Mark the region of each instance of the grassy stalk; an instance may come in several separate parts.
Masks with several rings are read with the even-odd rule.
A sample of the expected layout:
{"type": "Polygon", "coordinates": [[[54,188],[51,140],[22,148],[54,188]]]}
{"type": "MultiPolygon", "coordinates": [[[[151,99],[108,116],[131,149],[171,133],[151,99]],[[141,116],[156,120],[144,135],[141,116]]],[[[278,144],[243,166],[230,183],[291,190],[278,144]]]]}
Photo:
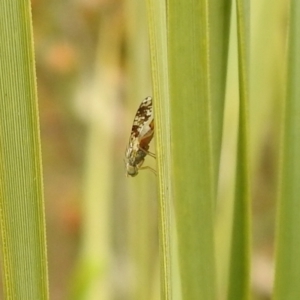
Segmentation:
{"type": "MultiPolygon", "coordinates": [[[[157,218],[156,179],[153,173],[148,170],[140,172],[139,176],[132,178],[127,178],[126,182],[129,187],[129,196],[128,201],[129,205],[129,257],[134,276],[131,282],[129,299],[136,300],[145,299],[156,299],[160,296],[158,288],[152,288],[160,282],[157,279],[158,263],[157,222],[157,218]]],[[[128,0],[126,8],[126,17],[128,48],[127,46],[128,60],[128,74],[129,76],[127,100],[130,108],[128,129],[125,137],[127,142],[135,113],[142,100],[148,96],[152,96],[149,48],[149,40],[147,24],[147,15],[146,2],[138,0],[128,0]]],[[[155,160],[148,156],[144,164],[146,166],[151,166],[155,165],[155,160]]],[[[153,140],[150,145],[150,151],[155,152],[154,146],[155,144],[153,140]]]]}
{"type": "Polygon", "coordinates": [[[238,140],[237,159],[235,199],[233,215],[233,224],[230,273],[229,284],[228,299],[250,299],[250,210],[249,159],[248,114],[249,84],[248,80],[249,62],[248,64],[249,56],[248,52],[249,42],[249,24],[247,19],[249,12],[248,2],[244,0],[237,0],[237,22],[238,44],[239,76],[240,101],[239,116],[239,125],[238,140]]]}
{"type": "MultiPolygon", "coordinates": [[[[221,145],[222,139],[224,110],[225,94],[225,90],[227,79],[227,66],[229,42],[230,23],[231,11],[231,0],[211,0],[209,4],[210,53],[210,79],[212,88],[211,93],[212,121],[212,147],[214,163],[214,170],[215,174],[219,174],[221,154],[221,145]]],[[[225,270],[228,265],[225,258],[228,257],[228,249],[229,241],[225,228],[227,227],[229,232],[230,225],[225,215],[228,210],[223,209],[221,219],[219,213],[218,222],[216,228],[215,240],[216,262],[218,278],[218,295],[224,295],[224,287],[226,286],[224,278],[227,270],[225,270]]],[[[222,194],[222,200],[221,205],[224,205],[224,194],[222,194]]],[[[220,176],[215,176],[216,183],[220,176]]],[[[229,207],[226,203],[224,207],[228,208],[229,207]]]]}
{"type": "Polygon", "coordinates": [[[159,189],[160,217],[159,225],[160,247],[161,291],[161,298],[167,300],[173,298],[172,291],[173,277],[172,279],[171,230],[171,218],[172,180],[170,155],[171,151],[170,146],[170,121],[169,116],[170,106],[169,93],[168,70],[167,35],[167,18],[166,2],[159,0],[148,0],[148,13],[150,40],[151,58],[151,64],[153,81],[155,120],[156,154],[157,158],[159,189]]]}
{"type": "Polygon", "coordinates": [[[215,282],[215,270],[213,232],[213,213],[215,173],[213,165],[210,91],[209,60],[208,4],[206,0],[199,1],[182,1],[174,0],[168,2],[168,61],[171,127],[170,131],[171,135],[172,183],[172,188],[175,210],[178,239],[180,274],[183,299],[215,299],[216,295],[215,282]]]}
{"type": "Polygon", "coordinates": [[[282,145],[282,160],[280,168],[281,189],[279,199],[278,216],[276,266],[274,294],[274,299],[279,300],[283,299],[288,300],[300,298],[300,288],[297,280],[300,273],[300,239],[299,235],[300,227],[300,201],[299,203],[300,187],[299,183],[300,177],[300,162],[299,158],[300,152],[300,142],[298,137],[300,125],[300,104],[299,100],[300,94],[299,80],[300,76],[300,62],[299,58],[300,44],[300,37],[299,33],[300,23],[300,2],[296,0],[290,1],[290,17],[288,47],[288,60],[287,85],[286,98],[284,112],[284,121],[282,145]]]}
{"type": "Polygon", "coordinates": [[[229,55],[226,92],[226,97],[224,113],[224,121],[222,139],[223,139],[219,177],[218,192],[218,197],[216,213],[215,247],[218,278],[218,293],[221,298],[227,295],[229,274],[229,264],[231,245],[231,240],[233,212],[235,193],[236,158],[237,156],[237,141],[239,117],[239,99],[238,74],[238,62],[237,58],[238,54],[237,47],[237,26],[235,10],[235,2],[233,2],[232,15],[230,33],[230,38],[229,55]]]}
{"type": "Polygon", "coordinates": [[[44,210],[40,145],[38,117],[35,67],[34,60],[30,1],[22,0],[2,0],[0,4],[0,120],[0,202],[2,250],[5,293],[7,299],[48,299],[47,261],[44,210]]]}
{"type": "MultiPolygon", "coordinates": [[[[226,83],[227,65],[229,41],[231,6],[231,0],[213,0],[209,2],[209,12],[210,46],[210,79],[212,88],[211,93],[212,119],[213,154],[215,170],[213,171],[218,175],[222,136],[223,119],[224,109],[225,91],[226,83]]],[[[218,179],[216,175],[216,180],[218,179]]]]}

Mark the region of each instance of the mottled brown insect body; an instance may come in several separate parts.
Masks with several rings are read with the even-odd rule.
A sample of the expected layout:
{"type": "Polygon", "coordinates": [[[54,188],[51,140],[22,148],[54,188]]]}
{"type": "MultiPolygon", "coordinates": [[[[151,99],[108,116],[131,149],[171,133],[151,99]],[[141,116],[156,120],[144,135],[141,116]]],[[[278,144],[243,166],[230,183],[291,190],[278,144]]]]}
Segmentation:
{"type": "Polygon", "coordinates": [[[154,132],[154,119],[153,115],[152,98],[147,96],[142,102],[135,116],[132,128],[128,146],[125,153],[125,160],[127,176],[135,177],[138,173],[139,169],[146,168],[152,168],[148,167],[142,167],[144,161],[147,154],[154,155],[149,152],[149,144],[153,138],[154,132]]]}

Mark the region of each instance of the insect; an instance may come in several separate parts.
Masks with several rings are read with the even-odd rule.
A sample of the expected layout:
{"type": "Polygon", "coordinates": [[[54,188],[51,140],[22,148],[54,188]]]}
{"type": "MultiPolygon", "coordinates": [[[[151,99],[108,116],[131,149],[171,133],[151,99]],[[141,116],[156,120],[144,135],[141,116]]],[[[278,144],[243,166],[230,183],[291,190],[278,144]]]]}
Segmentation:
{"type": "Polygon", "coordinates": [[[152,97],[146,97],[142,102],[138,109],[134,119],[130,137],[128,146],[125,153],[125,160],[126,170],[127,176],[131,176],[133,177],[137,175],[139,170],[144,169],[149,169],[155,173],[157,172],[150,167],[146,166],[142,167],[147,154],[155,158],[155,155],[149,151],[149,144],[153,138],[154,132],[154,120],[152,102],[152,97]]]}

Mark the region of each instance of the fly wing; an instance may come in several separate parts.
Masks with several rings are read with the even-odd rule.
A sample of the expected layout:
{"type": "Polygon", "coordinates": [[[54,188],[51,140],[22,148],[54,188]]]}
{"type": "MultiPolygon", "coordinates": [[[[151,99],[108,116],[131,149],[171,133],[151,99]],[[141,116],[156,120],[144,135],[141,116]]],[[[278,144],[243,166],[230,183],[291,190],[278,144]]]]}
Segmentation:
{"type": "Polygon", "coordinates": [[[153,137],[154,133],[154,120],[152,102],[152,97],[146,97],[142,102],[138,109],[134,119],[128,146],[125,153],[125,159],[127,171],[127,175],[133,176],[137,175],[139,169],[142,165],[144,161],[145,156],[148,154],[149,144],[153,137]]]}
{"type": "Polygon", "coordinates": [[[154,133],[154,119],[151,120],[150,124],[145,125],[142,131],[143,135],[142,133],[140,137],[139,138],[139,144],[140,148],[144,149],[144,150],[148,151],[149,147],[149,144],[153,137],[154,133]]]}
{"type": "Polygon", "coordinates": [[[139,141],[143,139],[143,136],[147,135],[150,131],[154,129],[154,124],[153,120],[154,118],[153,114],[152,99],[151,97],[146,97],[142,102],[139,108],[138,109],[134,119],[132,128],[131,133],[131,139],[135,139],[139,140],[139,141]],[[151,127],[152,125],[153,129],[151,127]]]}

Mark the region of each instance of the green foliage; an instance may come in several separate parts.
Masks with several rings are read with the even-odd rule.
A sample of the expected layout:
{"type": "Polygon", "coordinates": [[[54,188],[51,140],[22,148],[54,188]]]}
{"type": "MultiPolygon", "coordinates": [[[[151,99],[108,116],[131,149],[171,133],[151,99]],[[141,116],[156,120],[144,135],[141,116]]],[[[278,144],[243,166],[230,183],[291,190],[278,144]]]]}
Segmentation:
{"type": "Polygon", "coordinates": [[[236,182],[233,217],[233,225],[231,251],[230,277],[228,299],[250,299],[250,228],[249,224],[250,220],[250,197],[249,158],[249,135],[248,131],[249,123],[248,114],[249,92],[249,47],[249,28],[247,14],[247,1],[239,0],[237,2],[238,52],[239,80],[240,98],[238,140],[236,182]]]}
{"type": "Polygon", "coordinates": [[[9,1],[3,0],[0,4],[0,114],[0,203],[3,267],[5,294],[7,299],[48,299],[48,285],[46,244],[41,160],[36,87],[32,35],[30,1],[9,1]]]}
{"type": "MultiPolygon", "coordinates": [[[[82,191],[80,227],[79,252],[77,266],[69,295],[70,299],[92,299],[157,300],[161,293],[161,299],[174,300],[240,300],[273,298],[279,300],[300,298],[300,290],[297,282],[300,272],[299,210],[300,152],[299,137],[299,34],[300,6],[296,0],[286,1],[256,0],[250,1],[210,0],[127,0],[123,6],[101,1],[94,5],[55,0],[47,3],[41,12],[42,2],[32,1],[36,14],[38,65],[41,72],[41,105],[49,98],[65,99],[62,105],[66,107],[69,102],[73,71],[82,64],[91,64],[84,69],[94,70],[80,77],[76,97],[83,99],[78,114],[85,121],[87,136],[85,147],[76,140],[74,153],[85,148],[83,184],[79,188],[72,186],[72,196],[77,188],[82,191]],[[122,157],[134,114],[140,101],[151,94],[151,73],[155,118],[155,142],[151,142],[151,152],[155,145],[157,178],[145,170],[136,178],[123,178],[122,157]],[[269,275],[271,283],[273,240],[276,222],[275,288],[266,280],[257,281],[257,273],[269,275]],[[68,43],[57,43],[57,29],[68,36],[68,43]],[[70,7],[72,30],[61,12],[70,7]],[[120,81],[128,83],[126,93],[120,93],[120,81]],[[274,200],[278,195],[279,202],[275,218],[274,200]],[[51,68],[61,75],[51,79],[51,68]],[[254,280],[250,283],[250,264],[253,268],[254,280]],[[128,102],[130,108],[125,115],[123,105],[128,102]],[[120,94],[127,93],[126,101],[120,101],[120,94]],[[64,76],[70,78],[67,85],[62,83],[64,76]],[[156,180],[159,200],[155,202],[156,180]],[[258,262],[263,258],[267,271],[258,262]],[[69,42],[76,36],[81,41],[69,42]],[[61,95],[56,97],[54,85],[61,95]],[[50,24],[51,17],[59,23],[50,24]],[[158,223],[159,249],[156,233],[158,223]],[[46,48],[52,43],[53,49],[46,48]]],[[[30,2],[23,0],[1,0],[0,7],[0,211],[4,292],[7,299],[48,299],[48,278],[39,130],[30,2]]],[[[69,256],[58,246],[62,262],[69,256]]],[[[53,148],[45,146],[46,163],[53,148]]],[[[147,156],[145,164],[152,166],[156,162],[147,156]]],[[[71,271],[63,269],[66,281],[71,271]]],[[[51,226],[51,233],[63,228],[51,226]]],[[[60,265],[53,274],[63,273],[60,265]]],[[[45,170],[46,177],[56,178],[45,170]]],[[[57,161],[50,166],[57,167],[57,161]]]]}
{"type": "MultiPolygon", "coordinates": [[[[153,82],[155,99],[157,152],[158,167],[159,173],[161,213],[161,233],[162,250],[161,265],[163,280],[162,298],[167,299],[174,297],[181,298],[174,293],[174,274],[171,270],[175,268],[170,252],[170,234],[174,234],[177,228],[178,245],[172,243],[172,247],[178,247],[179,271],[183,299],[214,299],[216,295],[213,235],[213,210],[215,199],[215,187],[219,150],[213,155],[212,147],[220,143],[220,139],[222,128],[222,121],[218,119],[214,124],[214,134],[219,135],[214,140],[212,136],[212,127],[211,86],[210,77],[208,7],[205,1],[192,1],[188,4],[178,1],[168,1],[168,11],[164,1],[152,2],[148,5],[150,20],[150,33],[151,39],[153,82]],[[174,205],[176,225],[169,220],[172,218],[171,199],[174,205]]],[[[217,91],[214,95],[214,104],[220,102],[221,115],[224,96],[220,91],[224,91],[225,71],[222,76],[214,76],[214,83],[218,86],[217,91]]],[[[216,75],[219,67],[226,65],[226,55],[214,65],[213,74],[216,75]]],[[[224,50],[226,54],[227,45],[224,41],[224,50]]],[[[214,16],[219,12],[209,11],[214,16]]],[[[212,31],[220,36],[217,29],[212,31]]]]}
{"type": "Polygon", "coordinates": [[[171,206],[172,194],[171,183],[172,185],[171,160],[170,120],[169,90],[168,73],[167,29],[166,9],[166,5],[165,1],[156,0],[158,1],[148,1],[148,6],[151,58],[153,82],[155,116],[156,136],[156,146],[159,188],[159,200],[160,218],[159,223],[160,243],[161,253],[160,251],[161,287],[161,295],[162,299],[173,299],[173,295],[174,291],[173,287],[174,282],[173,277],[174,273],[172,263],[171,249],[172,211],[171,206]]]}
{"type": "Polygon", "coordinates": [[[291,1],[290,6],[290,19],[288,41],[288,62],[287,85],[284,114],[282,145],[282,160],[280,168],[281,172],[280,183],[281,187],[279,196],[277,237],[275,287],[274,299],[281,300],[285,299],[287,300],[298,299],[300,296],[300,289],[297,280],[300,274],[300,239],[299,235],[300,225],[300,203],[299,199],[300,191],[300,187],[299,183],[300,177],[300,167],[299,163],[300,145],[298,136],[300,125],[300,104],[299,100],[300,94],[299,80],[300,76],[300,62],[299,58],[300,44],[299,28],[300,24],[300,5],[299,1],[291,1]]]}
{"type": "Polygon", "coordinates": [[[208,10],[207,1],[192,1],[187,5],[181,1],[168,1],[168,20],[167,24],[168,32],[168,65],[170,104],[170,118],[171,160],[173,200],[178,238],[179,264],[183,299],[215,299],[215,271],[213,237],[213,226],[214,188],[215,176],[213,167],[214,163],[212,153],[211,101],[209,74],[209,41],[208,10]]]}

